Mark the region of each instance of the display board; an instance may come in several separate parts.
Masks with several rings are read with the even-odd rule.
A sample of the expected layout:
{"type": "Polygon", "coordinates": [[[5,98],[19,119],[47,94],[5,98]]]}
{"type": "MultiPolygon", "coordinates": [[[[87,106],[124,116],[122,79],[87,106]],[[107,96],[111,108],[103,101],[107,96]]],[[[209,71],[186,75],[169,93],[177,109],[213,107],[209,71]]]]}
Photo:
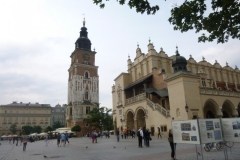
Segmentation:
{"type": "Polygon", "coordinates": [[[221,126],[220,119],[198,119],[199,123],[199,129],[201,138],[201,142],[202,144],[214,142],[218,142],[223,141],[222,131],[221,126]]]}
{"type": "Polygon", "coordinates": [[[187,120],[183,121],[172,121],[172,130],[174,139],[174,143],[178,143],[193,144],[200,144],[199,133],[198,127],[198,123],[197,120],[187,120]]]}
{"type": "Polygon", "coordinates": [[[221,119],[222,121],[223,132],[224,136],[224,140],[227,141],[236,142],[240,142],[240,118],[225,118],[221,119]]]}

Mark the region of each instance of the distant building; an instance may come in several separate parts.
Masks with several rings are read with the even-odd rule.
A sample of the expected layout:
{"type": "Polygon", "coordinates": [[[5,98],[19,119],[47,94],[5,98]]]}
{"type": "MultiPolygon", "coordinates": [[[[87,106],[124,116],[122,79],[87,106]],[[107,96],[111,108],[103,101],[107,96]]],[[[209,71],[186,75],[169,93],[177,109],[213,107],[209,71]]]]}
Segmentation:
{"type": "Polygon", "coordinates": [[[52,127],[54,122],[57,122],[58,121],[62,123],[65,128],[66,124],[66,120],[65,116],[66,110],[67,105],[65,104],[61,106],[62,105],[58,104],[56,106],[51,108],[51,115],[50,126],[52,127]]]}
{"type": "Polygon", "coordinates": [[[5,105],[0,105],[0,135],[8,135],[12,134],[9,129],[12,124],[16,124],[17,126],[17,134],[19,134],[22,130],[22,126],[27,126],[25,125],[34,126],[41,126],[43,130],[44,129],[51,124],[50,123],[51,108],[50,104],[28,103],[21,103],[23,102],[18,103],[14,101],[13,103],[5,105]]]}

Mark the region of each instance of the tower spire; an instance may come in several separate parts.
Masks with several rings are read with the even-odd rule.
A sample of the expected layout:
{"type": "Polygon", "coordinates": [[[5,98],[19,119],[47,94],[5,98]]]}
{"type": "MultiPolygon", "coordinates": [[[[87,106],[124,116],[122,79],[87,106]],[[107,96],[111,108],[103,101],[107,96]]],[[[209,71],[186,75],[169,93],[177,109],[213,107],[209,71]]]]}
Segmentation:
{"type": "Polygon", "coordinates": [[[83,18],[84,16],[83,21],[83,27],[85,27],[85,14],[83,14],[83,18]]]}

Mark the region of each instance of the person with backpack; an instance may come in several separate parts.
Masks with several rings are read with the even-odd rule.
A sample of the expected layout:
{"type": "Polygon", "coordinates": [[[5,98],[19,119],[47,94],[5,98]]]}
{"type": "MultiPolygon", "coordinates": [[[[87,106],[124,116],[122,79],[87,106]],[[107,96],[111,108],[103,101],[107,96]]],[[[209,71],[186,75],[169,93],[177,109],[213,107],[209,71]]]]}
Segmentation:
{"type": "Polygon", "coordinates": [[[26,148],[28,139],[25,137],[23,139],[23,151],[26,151],[26,148]]]}
{"type": "Polygon", "coordinates": [[[137,132],[138,140],[139,149],[140,148],[142,148],[142,140],[144,136],[143,133],[141,126],[137,132]]]}

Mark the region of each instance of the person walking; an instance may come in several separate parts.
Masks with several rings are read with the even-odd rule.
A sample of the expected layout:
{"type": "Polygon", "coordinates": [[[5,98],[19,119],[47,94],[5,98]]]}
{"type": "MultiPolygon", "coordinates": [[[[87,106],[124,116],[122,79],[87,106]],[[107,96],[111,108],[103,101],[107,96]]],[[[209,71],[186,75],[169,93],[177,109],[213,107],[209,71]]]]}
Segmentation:
{"type": "Polygon", "coordinates": [[[95,135],[93,131],[92,133],[92,143],[96,142],[95,141],[95,135]]]}
{"type": "Polygon", "coordinates": [[[150,143],[149,144],[150,140],[150,137],[151,139],[149,129],[146,129],[145,133],[144,134],[144,138],[146,141],[146,147],[149,147],[150,143]]]}
{"type": "Polygon", "coordinates": [[[61,137],[60,133],[58,133],[57,138],[57,145],[59,148],[61,137]]]}
{"type": "Polygon", "coordinates": [[[23,151],[26,151],[26,148],[28,140],[25,136],[23,139],[23,151]]]}
{"type": "Polygon", "coordinates": [[[119,142],[120,135],[119,130],[119,128],[117,128],[116,133],[117,138],[117,142],[119,142]]]}
{"type": "Polygon", "coordinates": [[[124,137],[126,140],[127,136],[127,129],[125,129],[124,132],[124,137]]]}
{"type": "Polygon", "coordinates": [[[66,140],[65,143],[68,142],[69,144],[69,139],[68,141],[69,136],[67,132],[65,135],[66,140]]]}
{"type": "Polygon", "coordinates": [[[144,136],[141,126],[137,132],[138,140],[139,149],[140,148],[142,148],[142,140],[144,136]]]}
{"type": "Polygon", "coordinates": [[[45,140],[46,146],[47,146],[49,142],[48,138],[48,135],[46,135],[45,140]]]}
{"type": "Polygon", "coordinates": [[[94,133],[95,137],[95,143],[97,143],[97,139],[98,135],[95,129],[94,133]]]}
{"type": "Polygon", "coordinates": [[[145,136],[146,132],[146,128],[144,126],[143,129],[143,136],[144,142],[144,146],[148,146],[146,144],[146,140],[145,136]]]}
{"type": "Polygon", "coordinates": [[[135,138],[135,130],[133,129],[131,133],[132,133],[132,138],[135,138]]]}
{"type": "Polygon", "coordinates": [[[65,148],[65,134],[63,132],[61,135],[61,141],[60,148],[61,146],[62,144],[65,148]]]}
{"type": "Polygon", "coordinates": [[[19,137],[16,137],[16,146],[18,146],[18,143],[19,137]]]}
{"type": "Polygon", "coordinates": [[[176,160],[175,157],[175,156],[176,143],[174,143],[172,131],[170,128],[169,133],[169,135],[168,140],[170,144],[171,150],[171,156],[172,160],[176,160]]]}
{"type": "Polygon", "coordinates": [[[160,131],[160,127],[158,127],[158,139],[160,135],[161,138],[162,140],[162,137],[160,131]]]}

